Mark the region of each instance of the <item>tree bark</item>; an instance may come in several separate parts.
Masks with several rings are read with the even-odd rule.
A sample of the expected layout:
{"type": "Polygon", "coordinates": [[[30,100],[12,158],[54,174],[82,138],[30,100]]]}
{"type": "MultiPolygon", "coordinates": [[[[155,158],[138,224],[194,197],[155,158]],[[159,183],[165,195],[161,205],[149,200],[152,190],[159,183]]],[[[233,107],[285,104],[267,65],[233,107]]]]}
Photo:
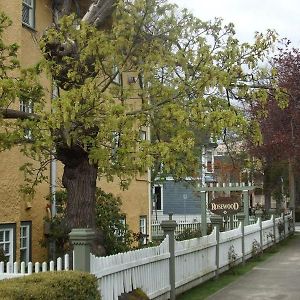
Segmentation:
{"type": "Polygon", "coordinates": [[[88,157],[87,153],[80,149],[71,149],[58,150],[59,159],[65,164],[62,182],[67,191],[66,223],[66,227],[70,230],[73,228],[95,228],[95,201],[96,189],[97,167],[89,163],[88,157]]]}

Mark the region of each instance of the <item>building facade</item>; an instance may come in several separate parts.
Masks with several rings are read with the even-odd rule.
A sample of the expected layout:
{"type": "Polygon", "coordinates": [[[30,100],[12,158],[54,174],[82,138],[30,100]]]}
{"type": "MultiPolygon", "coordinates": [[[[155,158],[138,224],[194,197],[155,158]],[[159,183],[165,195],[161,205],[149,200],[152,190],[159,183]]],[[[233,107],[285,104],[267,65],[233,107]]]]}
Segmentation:
{"type": "MultiPolygon", "coordinates": [[[[47,249],[41,247],[40,241],[44,239],[44,230],[45,218],[51,216],[51,208],[46,198],[50,191],[49,183],[42,183],[37,187],[34,199],[28,199],[19,192],[19,187],[23,181],[23,175],[19,168],[27,161],[16,146],[12,150],[0,152],[0,245],[9,261],[42,261],[47,258],[47,249]]],[[[4,39],[6,44],[17,43],[20,47],[17,55],[22,67],[32,66],[40,60],[41,56],[39,45],[39,41],[44,32],[53,22],[53,4],[51,0],[12,0],[0,2],[0,11],[4,12],[13,22],[12,26],[4,33],[4,39]]],[[[150,229],[149,220],[149,184],[148,175],[134,180],[127,191],[120,190],[117,182],[112,183],[98,182],[105,192],[111,192],[122,199],[123,205],[122,209],[126,217],[126,222],[132,231],[148,234],[150,229]]],[[[62,171],[62,166],[58,163],[50,175],[50,166],[48,172],[53,184],[61,179],[62,171]]],[[[43,74],[40,79],[50,100],[52,84],[43,74]]],[[[29,112],[31,108],[19,102],[13,109],[18,109],[29,112]]],[[[88,8],[87,1],[83,1],[82,7],[88,8]]]]}

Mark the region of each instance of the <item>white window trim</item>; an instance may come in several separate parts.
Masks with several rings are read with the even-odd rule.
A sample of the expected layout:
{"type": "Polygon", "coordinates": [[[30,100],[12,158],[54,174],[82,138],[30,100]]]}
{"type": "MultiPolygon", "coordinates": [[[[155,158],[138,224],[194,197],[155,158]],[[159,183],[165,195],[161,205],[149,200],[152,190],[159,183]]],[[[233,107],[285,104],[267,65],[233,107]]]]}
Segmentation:
{"type": "MultiPolygon", "coordinates": [[[[153,188],[152,193],[154,198],[155,192],[155,187],[160,187],[161,189],[161,207],[160,211],[158,208],[157,211],[158,212],[162,212],[163,210],[163,196],[164,198],[163,191],[163,184],[155,184],[154,183],[153,188]]],[[[154,199],[153,197],[153,212],[155,212],[154,199]]]]}
{"type": "Polygon", "coordinates": [[[29,4],[24,0],[22,2],[22,24],[33,29],[35,28],[35,0],[31,0],[31,4],[29,4]],[[23,20],[23,9],[25,6],[27,10],[28,8],[29,17],[29,21],[28,23],[23,20]]]}
{"type": "Polygon", "coordinates": [[[144,246],[147,242],[147,216],[140,216],[139,225],[140,233],[144,235],[143,236],[140,241],[144,246]]]}
{"type": "Polygon", "coordinates": [[[117,66],[115,65],[114,64],[112,71],[112,76],[116,75],[114,74],[118,72],[118,73],[114,78],[112,81],[114,83],[120,85],[121,83],[121,74],[117,66]]]}
{"type": "MultiPolygon", "coordinates": [[[[32,101],[29,101],[29,103],[26,103],[22,100],[20,100],[20,111],[22,112],[29,113],[33,113],[33,105],[32,101]]],[[[30,140],[32,139],[32,133],[30,129],[25,129],[24,136],[25,139],[30,140]]]]}
{"type": "Polygon", "coordinates": [[[4,241],[2,242],[0,242],[0,245],[7,244],[5,243],[9,243],[9,247],[8,254],[9,258],[8,262],[12,263],[11,264],[11,266],[14,262],[14,246],[15,248],[14,241],[14,231],[13,227],[7,226],[8,227],[4,226],[6,227],[0,228],[0,231],[3,231],[4,233],[4,241]],[[5,232],[8,231],[9,231],[9,241],[7,242],[5,239],[5,232]]]}
{"type": "Polygon", "coordinates": [[[30,233],[31,225],[29,224],[21,224],[20,229],[20,253],[21,251],[22,250],[26,250],[26,255],[25,262],[26,266],[30,260],[30,233]],[[22,229],[25,228],[26,230],[26,243],[25,247],[22,247],[22,243],[21,241],[23,236],[22,233],[22,229]]]}
{"type": "Polygon", "coordinates": [[[140,130],[139,135],[140,135],[140,139],[141,141],[145,141],[148,140],[147,131],[145,130],[140,130]]]}

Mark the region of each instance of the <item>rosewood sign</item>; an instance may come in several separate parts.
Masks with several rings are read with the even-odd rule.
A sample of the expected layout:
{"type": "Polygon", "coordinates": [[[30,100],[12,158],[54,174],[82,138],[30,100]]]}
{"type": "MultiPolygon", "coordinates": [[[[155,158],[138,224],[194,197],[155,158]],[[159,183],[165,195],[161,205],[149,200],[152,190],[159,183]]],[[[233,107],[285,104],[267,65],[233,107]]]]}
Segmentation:
{"type": "Polygon", "coordinates": [[[223,216],[234,214],[238,212],[240,210],[241,206],[240,202],[237,198],[229,197],[216,197],[218,198],[214,198],[209,204],[209,210],[213,213],[214,213],[218,215],[225,215],[223,216]]]}

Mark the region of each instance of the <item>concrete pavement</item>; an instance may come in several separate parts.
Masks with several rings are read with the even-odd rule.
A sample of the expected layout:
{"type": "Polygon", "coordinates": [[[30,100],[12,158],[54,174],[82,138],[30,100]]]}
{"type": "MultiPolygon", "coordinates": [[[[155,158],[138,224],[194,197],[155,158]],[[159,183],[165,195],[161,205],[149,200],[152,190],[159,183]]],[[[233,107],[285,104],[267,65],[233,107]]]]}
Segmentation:
{"type": "Polygon", "coordinates": [[[260,300],[300,300],[300,227],[297,223],[295,237],[289,244],[289,245],[274,255],[266,261],[259,264],[251,271],[234,282],[212,295],[206,299],[213,300],[251,300],[255,299],[260,300]]]}

